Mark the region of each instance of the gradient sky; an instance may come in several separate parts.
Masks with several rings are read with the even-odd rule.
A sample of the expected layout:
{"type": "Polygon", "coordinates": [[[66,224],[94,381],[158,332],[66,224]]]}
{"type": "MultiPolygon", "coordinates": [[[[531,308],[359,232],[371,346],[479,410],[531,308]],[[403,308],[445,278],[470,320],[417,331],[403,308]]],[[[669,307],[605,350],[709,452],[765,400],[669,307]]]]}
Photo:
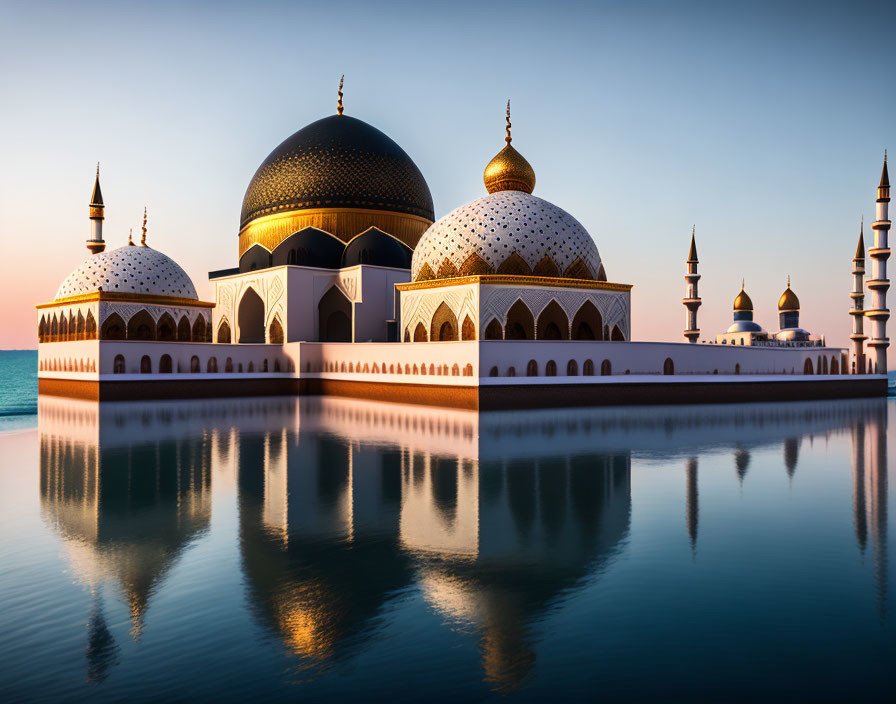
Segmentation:
{"type": "Polygon", "coordinates": [[[206,272],[236,265],[239,210],[245,188],[263,158],[292,132],[335,110],[338,76],[346,74],[345,111],[385,131],[413,157],[431,186],[437,217],[485,193],[481,177],[485,164],[503,145],[503,104],[512,98],[514,142],[538,174],[535,194],[571,212],[594,237],[611,281],[633,283],[633,338],[684,341],[683,277],[691,227],[696,222],[703,304],[698,319],[706,340],[725,329],[743,276],[763,327],[777,330],[776,302],[789,275],[802,303],[802,326],[838,345],[848,344],[850,272],[861,214],[871,223],[884,147],[896,152],[896,3],[540,2],[408,3],[162,2],[4,2],[0,6],[0,122],[1,348],[36,347],[35,303],[51,301],[61,280],[86,257],[87,209],[96,161],[101,161],[107,247],[125,244],[129,226],[138,231],[144,204],[149,207],[149,244],[179,261],[205,299],[214,295],[206,272]]]}

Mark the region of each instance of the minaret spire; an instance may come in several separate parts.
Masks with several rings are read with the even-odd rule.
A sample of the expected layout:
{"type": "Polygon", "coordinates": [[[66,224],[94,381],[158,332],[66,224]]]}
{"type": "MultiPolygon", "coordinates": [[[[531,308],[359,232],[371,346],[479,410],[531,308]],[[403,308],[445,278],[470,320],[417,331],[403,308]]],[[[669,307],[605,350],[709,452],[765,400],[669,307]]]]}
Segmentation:
{"type": "Polygon", "coordinates": [[[128,245],[130,246],[134,246],[134,243],[132,237],[132,232],[133,228],[129,228],[129,232],[128,245]]]}
{"type": "Polygon", "coordinates": [[[144,210],[142,226],[141,246],[146,246],[147,224],[147,209],[145,205],[144,210]]]}
{"type": "Polygon", "coordinates": [[[338,90],[337,115],[343,115],[344,110],[343,99],[344,73],[340,79],[338,90]]]}
{"type": "Polygon", "coordinates": [[[508,99],[506,109],[506,132],[505,141],[509,146],[512,140],[511,133],[510,103],[510,99],[508,99]]]}
{"type": "Polygon", "coordinates": [[[692,236],[688,258],[686,263],[687,271],[685,278],[687,285],[687,294],[682,303],[687,309],[686,328],[684,335],[690,343],[695,343],[699,340],[700,331],[697,325],[697,312],[702,302],[698,293],[698,282],[701,277],[698,272],[698,261],[695,239],[695,224],[692,228],[692,236]]]}
{"type": "Polygon", "coordinates": [[[99,178],[99,163],[98,161],[94,186],[89,206],[89,216],[91,223],[91,235],[87,242],[87,247],[92,254],[97,254],[105,250],[105,243],[102,236],[102,228],[104,217],[104,205],[99,178]]]}
{"type": "Polygon", "coordinates": [[[871,338],[866,345],[871,348],[872,362],[872,372],[876,374],[887,374],[887,350],[889,343],[886,332],[886,324],[889,317],[886,300],[886,296],[890,283],[887,278],[886,263],[890,255],[888,244],[888,235],[891,224],[888,217],[888,209],[890,198],[890,188],[888,176],[886,150],[876,204],[876,219],[872,226],[874,233],[874,242],[868,253],[871,260],[871,276],[865,283],[871,292],[872,307],[864,312],[871,322],[871,338]]]}
{"type": "Polygon", "coordinates": [[[863,231],[864,225],[863,216],[860,222],[860,232],[856,252],[853,261],[853,289],[850,294],[853,304],[850,314],[853,319],[853,331],[850,337],[852,342],[853,374],[863,374],[867,372],[865,357],[864,344],[867,337],[864,333],[864,303],[865,251],[863,231]]]}

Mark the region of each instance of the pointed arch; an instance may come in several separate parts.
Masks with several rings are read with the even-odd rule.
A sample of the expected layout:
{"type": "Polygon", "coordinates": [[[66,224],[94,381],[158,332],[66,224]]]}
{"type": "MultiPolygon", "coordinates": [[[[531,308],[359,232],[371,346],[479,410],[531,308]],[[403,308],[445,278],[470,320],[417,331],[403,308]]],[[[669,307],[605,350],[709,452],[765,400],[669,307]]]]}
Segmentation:
{"type": "Polygon", "coordinates": [[[812,362],[810,358],[806,358],[804,364],[804,368],[803,373],[806,375],[813,375],[813,367],[812,362]]]}
{"type": "Polygon", "coordinates": [[[432,269],[428,263],[424,263],[418,272],[417,276],[415,280],[418,281],[425,281],[432,280],[436,278],[435,274],[432,269]]]}
{"type": "Polygon", "coordinates": [[[75,322],[75,339],[81,340],[85,339],[85,320],[83,315],[79,309],[75,322]]]}
{"type": "Polygon", "coordinates": [[[572,323],[572,339],[579,340],[599,340],[603,339],[603,320],[599,311],[592,301],[586,300],[579,308],[575,314],[572,323]]]}
{"type": "Polygon", "coordinates": [[[507,315],[507,323],[505,327],[505,339],[512,340],[531,340],[535,339],[535,327],[534,318],[528,307],[523,303],[521,299],[518,299],[509,309],[507,315]]]}
{"type": "Polygon", "coordinates": [[[180,319],[177,326],[177,337],[178,341],[184,341],[188,342],[191,341],[191,328],[188,317],[185,313],[180,319]]]}
{"type": "Polygon", "coordinates": [[[477,253],[472,252],[465,260],[459,269],[459,276],[485,275],[494,273],[494,268],[483,259],[477,253]]]}
{"type": "Polygon", "coordinates": [[[104,320],[101,331],[100,339],[107,340],[122,340],[127,338],[127,327],[118,313],[112,313],[104,320]]]}
{"type": "Polygon", "coordinates": [[[551,300],[539,315],[536,327],[536,339],[543,340],[569,340],[569,322],[566,314],[556,300],[551,300]]]}
{"type": "Polygon", "coordinates": [[[593,274],[582,258],[579,257],[571,263],[563,273],[563,277],[584,280],[594,280],[593,274]]]}
{"type": "Polygon", "coordinates": [[[231,341],[231,329],[226,319],[222,319],[219,325],[217,335],[217,343],[224,344],[229,344],[231,341]]]}
{"type": "Polygon", "coordinates": [[[537,263],[533,269],[533,274],[537,276],[556,278],[560,277],[561,273],[559,268],[553,259],[549,254],[545,254],[543,258],[537,263]]]}
{"type": "Polygon", "coordinates": [[[442,302],[436,309],[431,320],[429,340],[434,341],[456,341],[458,338],[458,325],[457,318],[445,302],[442,302]]]}
{"type": "Polygon", "coordinates": [[[39,342],[41,343],[46,341],[47,333],[46,331],[47,327],[46,319],[43,314],[39,322],[38,330],[38,334],[39,342]]]}
{"type": "Polygon", "coordinates": [[[465,315],[462,325],[462,330],[461,339],[465,341],[470,340],[476,340],[476,332],[475,325],[469,315],[465,315]]]}
{"type": "Polygon", "coordinates": [[[204,316],[200,314],[194,322],[192,328],[192,342],[206,342],[206,334],[207,324],[204,316]]]}
{"type": "Polygon", "coordinates": [[[93,315],[92,311],[88,311],[85,321],[85,339],[96,339],[97,335],[97,328],[96,321],[93,315]]]}
{"type": "Polygon", "coordinates": [[[150,314],[144,308],[133,315],[129,320],[127,326],[127,339],[132,340],[142,340],[147,341],[156,339],[156,327],[155,322],[150,314]]]}
{"type": "Polygon", "coordinates": [[[611,341],[625,341],[625,337],[618,325],[614,325],[611,335],[611,341]]]}
{"type": "Polygon", "coordinates": [[[514,251],[498,266],[497,273],[507,275],[532,276],[532,270],[522,257],[514,251]]]}
{"type": "Polygon", "coordinates": [[[263,343],[265,339],[265,330],[264,326],[265,308],[264,303],[260,295],[250,286],[244,292],[239,303],[237,315],[237,328],[239,335],[238,343],[263,343]]]}
{"type": "Polygon", "coordinates": [[[268,342],[271,344],[283,344],[284,339],[283,329],[278,316],[275,316],[269,326],[268,333],[268,342]]]}
{"type": "Polygon", "coordinates": [[[63,312],[60,316],[59,325],[59,339],[63,341],[68,340],[68,320],[65,314],[63,312]]]}
{"type": "Polygon", "coordinates": [[[160,341],[177,341],[177,328],[173,316],[166,312],[159,318],[156,328],[156,339],[160,341]]]}
{"type": "Polygon", "coordinates": [[[442,262],[438,269],[437,276],[440,279],[457,277],[458,273],[457,267],[446,257],[442,262]]]}
{"type": "Polygon", "coordinates": [[[485,332],[484,339],[489,340],[502,340],[504,336],[502,327],[498,320],[493,318],[486,327],[485,332]]]}
{"type": "Polygon", "coordinates": [[[425,328],[422,323],[418,323],[415,329],[414,334],[414,342],[427,342],[427,333],[425,328]]]}
{"type": "Polygon", "coordinates": [[[324,342],[351,342],[353,337],[352,328],[353,307],[351,302],[347,297],[337,286],[332,285],[318,302],[319,341],[324,342]]]}
{"type": "Polygon", "coordinates": [[[54,313],[50,325],[50,341],[54,342],[58,340],[59,328],[58,321],[56,313],[54,313]]]}

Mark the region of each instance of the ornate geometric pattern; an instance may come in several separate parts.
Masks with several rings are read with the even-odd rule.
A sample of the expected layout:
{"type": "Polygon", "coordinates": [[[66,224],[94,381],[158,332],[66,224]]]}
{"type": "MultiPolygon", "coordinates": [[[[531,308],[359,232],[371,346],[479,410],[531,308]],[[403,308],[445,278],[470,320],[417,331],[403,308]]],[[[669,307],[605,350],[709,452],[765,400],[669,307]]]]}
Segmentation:
{"type": "Polygon", "coordinates": [[[360,120],[344,115],[333,115],[314,122],[289,137],[268,156],[255,173],[247,189],[242,206],[241,227],[253,219],[270,213],[324,207],[364,208],[402,212],[432,220],[434,216],[432,197],[423,175],[403,149],[385,134],[360,120]]]}
{"type": "Polygon", "coordinates": [[[547,257],[562,273],[581,260],[574,270],[581,279],[584,267],[591,273],[598,272],[601,262],[596,245],[582,225],[564,210],[544,200],[520,191],[500,191],[478,199],[453,211],[432,225],[421,238],[415,250],[412,265],[412,280],[417,281],[443,269],[446,258],[459,272],[473,253],[495,272],[515,253],[531,272],[547,257]]]}
{"type": "Polygon", "coordinates": [[[184,270],[174,261],[160,252],[149,247],[128,245],[94,255],[87,259],[62,282],[56,294],[56,299],[99,291],[148,294],[198,299],[194,285],[184,270]]]}

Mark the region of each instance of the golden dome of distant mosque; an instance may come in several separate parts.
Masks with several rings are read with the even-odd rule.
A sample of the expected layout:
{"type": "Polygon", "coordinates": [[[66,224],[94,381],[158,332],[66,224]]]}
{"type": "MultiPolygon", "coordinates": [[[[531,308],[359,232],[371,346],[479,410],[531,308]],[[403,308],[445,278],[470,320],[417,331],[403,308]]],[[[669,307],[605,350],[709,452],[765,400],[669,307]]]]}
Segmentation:
{"type": "Polygon", "coordinates": [[[790,287],[790,277],[788,275],[787,287],[778,300],[778,308],[779,312],[800,310],[800,303],[798,298],[790,287]]]}
{"type": "Polygon", "coordinates": [[[570,214],[552,203],[531,195],[535,182],[534,170],[522,156],[510,146],[510,122],[508,108],[506,146],[485,169],[484,180],[489,194],[455,209],[432,225],[421,238],[415,249],[412,261],[412,281],[423,281],[461,276],[496,274],[606,281],[606,274],[594,241],[582,225],[570,214]]]}
{"type": "Polygon", "coordinates": [[[744,286],[743,282],[741,290],[734,300],[733,309],[735,311],[754,311],[752,300],[746,292],[744,286]]]}
{"type": "Polygon", "coordinates": [[[434,218],[432,196],[422,173],[407,153],[387,135],[363,121],[343,114],[341,81],[337,113],[307,125],[286,139],[266,157],[250,181],[243,200],[240,224],[240,257],[251,245],[260,244],[270,252],[285,238],[306,227],[316,227],[347,241],[370,227],[376,227],[395,236],[412,248],[434,218]]]}

